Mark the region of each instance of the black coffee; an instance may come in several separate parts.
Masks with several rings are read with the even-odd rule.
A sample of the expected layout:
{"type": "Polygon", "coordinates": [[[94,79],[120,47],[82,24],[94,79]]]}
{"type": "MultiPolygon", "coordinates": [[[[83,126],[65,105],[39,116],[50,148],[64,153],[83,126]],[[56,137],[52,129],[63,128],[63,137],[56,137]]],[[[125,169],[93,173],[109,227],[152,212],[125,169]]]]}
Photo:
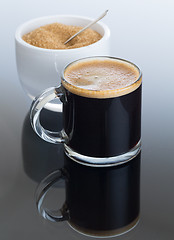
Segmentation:
{"type": "Polygon", "coordinates": [[[127,230],[135,225],[139,218],[140,198],[140,152],[134,159],[125,164],[113,167],[91,167],[82,165],[77,163],[65,156],[65,174],[68,178],[66,182],[66,199],[65,208],[67,208],[69,213],[69,222],[73,227],[89,234],[109,234],[116,234],[127,230]]]}
{"type": "Polygon", "coordinates": [[[92,60],[79,61],[67,67],[64,75],[65,81],[62,79],[62,84],[65,89],[66,95],[66,100],[63,105],[64,111],[64,129],[69,138],[67,145],[75,151],[87,156],[100,157],[109,157],[118,155],[127,152],[139,142],[141,135],[141,79],[139,70],[136,66],[123,60],[108,58],[99,58],[92,60]]]}

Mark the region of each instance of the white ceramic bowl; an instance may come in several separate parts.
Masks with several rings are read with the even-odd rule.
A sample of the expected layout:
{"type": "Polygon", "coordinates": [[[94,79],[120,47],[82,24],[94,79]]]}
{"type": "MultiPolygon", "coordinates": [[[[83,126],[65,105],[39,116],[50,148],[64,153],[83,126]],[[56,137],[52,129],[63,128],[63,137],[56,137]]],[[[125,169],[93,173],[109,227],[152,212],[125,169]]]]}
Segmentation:
{"type": "MultiPolygon", "coordinates": [[[[92,19],[86,17],[69,15],[59,15],[57,16],[48,16],[34,19],[27,22],[18,27],[15,34],[16,52],[16,57],[17,67],[19,78],[23,88],[32,100],[44,90],[49,87],[56,86],[60,84],[60,78],[62,71],[67,64],[75,60],[86,57],[91,56],[100,56],[109,55],[109,49],[110,31],[108,27],[103,23],[99,22],[92,26],[91,28],[101,34],[102,38],[97,42],[87,46],[79,48],[71,49],[63,49],[59,50],[50,49],[46,49],[33,46],[25,42],[22,38],[23,35],[41,26],[52,23],[56,22],[65,24],[70,25],[82,26],[86,26],[92,19]]],[[[45,107],[51,110],[56,110],[55,106],[51,103],[45,107]]]]}

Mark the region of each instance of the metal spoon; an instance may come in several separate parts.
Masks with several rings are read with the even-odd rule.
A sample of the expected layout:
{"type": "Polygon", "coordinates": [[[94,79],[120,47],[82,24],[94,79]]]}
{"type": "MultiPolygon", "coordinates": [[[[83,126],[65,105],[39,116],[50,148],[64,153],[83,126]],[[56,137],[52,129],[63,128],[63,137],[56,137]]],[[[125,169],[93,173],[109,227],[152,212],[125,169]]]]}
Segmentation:
{"type": "Polygon", "coordinates": [[[79,34],[85,30],[90,27],[101,19],[107,14],[108,10],[107,9],[104,13],[95,20],[90,23],[82,29],[67,40],[64,44],[66,44],[79,34]]]}

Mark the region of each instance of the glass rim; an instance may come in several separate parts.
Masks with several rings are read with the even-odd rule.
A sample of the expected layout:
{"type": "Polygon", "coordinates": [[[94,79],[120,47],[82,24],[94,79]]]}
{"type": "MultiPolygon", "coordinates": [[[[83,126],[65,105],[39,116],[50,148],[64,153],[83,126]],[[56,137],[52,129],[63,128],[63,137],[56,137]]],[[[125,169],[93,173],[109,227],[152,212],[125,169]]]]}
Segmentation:
{"type": "MultiPolygon", "coordinates": [[[[66,85],[75,89],[81,90],[85,90],[85,92],[97,92],[95,93],[106,92],[106,93],[108,92],[123,91],[127,89],[128,89],[135,84],[135,85],[141,80],[142,76],[142,72],[138,66],[132,62],[128,60],[125,59],[112,56],[89,56],[91,57],[86,57],[78,59],[66,65],[63,70],[61,74],[61,83],[62,83],[64,87],[64,82],[66,85]],[[82,88],[72,84],[66,80],[65,76],[64,75],[65,71],[71,66],[79,62],[94,60],[96,59],[104,59],[102,60],[109,59],[118,61],[123,62],[124,62],[131,65],[138,70],[139,74],[138,78],[132,83],[131,84],[127,86],[122,88],[112,89],[100,90],[88,89],[82,88]]],[[[141,86],[141,83],[140,84],[141,86]]]]}

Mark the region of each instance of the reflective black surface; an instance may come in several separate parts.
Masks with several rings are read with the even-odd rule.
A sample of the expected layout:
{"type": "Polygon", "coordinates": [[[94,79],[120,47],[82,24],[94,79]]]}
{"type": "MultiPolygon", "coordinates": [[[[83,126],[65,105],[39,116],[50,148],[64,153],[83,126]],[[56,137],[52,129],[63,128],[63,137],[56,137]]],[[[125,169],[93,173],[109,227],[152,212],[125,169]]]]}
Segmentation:
{"type": "MultiPolygon", "coordinates": [[[[66,222],[60,223],[50,223],[39,216],[36,208],[34,194],[39,181],[50,172],[63,166],[62,147],[44,142],[33,131],[30,125],[28,113],[30,105],[26,101],[23,105],[23,111],[17,109],[17,113],[13,110],[13,106],[9,104],[9,110],[2,109],[3,114],[1,118],[1,124],[0,128],[1,134],[1,160],[0,164],[1,192],[1,213],[0,217],[1,223],[1,236],[8,240],[12,235],[22,240],[21,234],[25,234],[25,239],[37,238],[42,237],[42,239],[57,239],[58,235],[62,239],[67,239],[71,238],[78,239],[88,239],[88,237],[84,236],[72,230],[66,222]]],[[[173,233],[174,195],[172,184],[174,180],[173,170],[174,166],[173,159],[172,141],[164,142],[167,132],[172,137],[171,133],[165,131],[165,129],[161,129],[161,138],[159,139],[149,131],[148,132],[146,122],[143,122],[143,143],[141,173],[141,186],[140,190],[141,194],[140,203],[140,221],[137,227],[130,232],[116,239],[171,239],[173,233]]],[[[64,202],[65,198],[64,183],[62,182],[52,191],[48,200],[48,207],[60,208],[64,202]]],[[[58,117],[51,119],[51,126],[60,129],[62,124],[54,126],[52,121],[58,117]]],[[[18,105],[25,96],[20,95],[20,99],[18,95],[18,105]]],[[[49,128],[49,124],[46,120],[43,125],[49,128]]],[[[154,131],[157,135],[157,127],[154,131]]]]}

